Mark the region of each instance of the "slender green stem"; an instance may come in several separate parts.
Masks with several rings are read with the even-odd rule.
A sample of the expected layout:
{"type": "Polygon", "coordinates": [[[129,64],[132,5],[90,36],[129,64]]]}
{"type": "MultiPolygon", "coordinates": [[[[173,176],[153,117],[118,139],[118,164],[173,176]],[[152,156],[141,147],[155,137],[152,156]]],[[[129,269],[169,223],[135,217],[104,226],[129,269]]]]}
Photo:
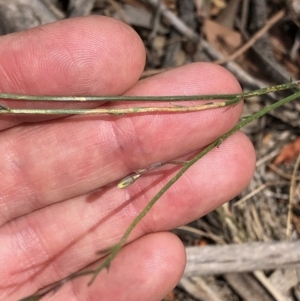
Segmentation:
{"type": "MultiPolygon", "coordinates": [[[[127,241],[132,231],[151,209],[160,198],[173,184],[177,182],[186,171],[210,151],[221,144],[225,140],[244,126],[253,121],[261,117],[271,111],[283,105],[300,97],[300,91],[299,91],[267,107],[247,118],[241,121],[229,131],[210,144],[191,160],[187,161],[177,174],[156,194],[142,211],[133,221],[126,230],[120,241],[112,248],[110,253],[106,258],[96,269],[92,270],[75,273],[60,281],[55,285],[53,287],[42,293],[37,293],[21,300],[24,301],[37,301],[43,298],[46,294],[57,291],[62,285],[71,280],[86,275],[93,275],[89,283],[90,284],[94,281],[97,276],[103,269],[108,268],[113,260],[127,241]]],[[[236,104],[240,99],[260,95],[267,93],[290,88],[295,88],[300,82],[296,82],[287,84],[266,88],[254,91],[248,93],[236,94],[227,98],[228,94],[223,97],[225,99],[229,99],[233,96],[229,102],[222,102],[228,104],[236,104]]],[[[205,99],[221,99],[220,94],[216,98],[210,95],[205,97],[205,99]]],[[[0,110],[6,111],[6,108],[0,107],[0,110]]],[[[201,105],[203,106],[211,105],[211,103],[201,105]]],[[[202,96],[197,96],[197,99],[201,99],[202,96]]],[[[180,100],[184,99],[179,95],[180,100]]],[[[67,110],[63,111],[65,115],[67,110]]],[[[166,100],[170,101],[170,97],[166,100]]],[[[8,110],[12,110],[9,107],[8,110]]]]}
{"type": "Polygon", "coordinates": [[[142,211],[133,221],[127,229],[118,244],[113,248],[111,252],[103,263],[96,269],[94,274],[90,282],[90,284],[92,283],[103,268],[108,267],[112,261],[126,242],[130,234],[135,227],[143,218],[150,210],[153,206],[170,187],[181,178],[182,175],[192,166],[214,148],[218,146],[225,140],[243,127],[253,121],[261,117],[271,111],[287,103],[300,97],[300,90],[294,94],[279,101],[265,108],[240,122],[234,127],[229,131],[210,144],[208,146],[192,159],[188,161],[174,177],[157,193],[142,211]]]}
{"type": "Polygon", "coordinates": [[[97,101],[150,101],[176,101],[199,100],[228,99],[228,101],[216,102],[211,102],[196,106],[177,106],[175,105],[167,107],[141,107],[119,108],[105,108],[83,109],[28,109],[12,108],[0,104],[0,114],[10,114],[49,115],[72,115],[95,114],[99,115],[106,114],[116,115],[145,113],[158,112],[191,112],[223,107],[238,103],[242,99],[248,98],[261,95],[272,92],[299,87],[300,81],[294,82],[268,87],[244,93],[236,94],[195,95],[189,96],[146,96],[142,97],[134,96],[82,96],[78,97],[62,96],[35,96],[11,94],[0,94],[0,98],[7,99],[38,101],[97,101]]]}
{"type": "Polygon", "coordinates": [[[289,83],[272,86],[248,92],[236,94],[219,94],[197,95],[171,96],[54,96],[52,95],[48,96],[11,94],[5,93],[0,93],[0,99],[13,100],[24,100],[38,102],[88,102],[109,101],[114,102],[123,101],[155,101],[159,102],[174,101],[204,100],[230,99],[237,98],[244,99],[269,93],[284,90],[296,88],[300,85],[300,81],[295,81],[289,83]]]}

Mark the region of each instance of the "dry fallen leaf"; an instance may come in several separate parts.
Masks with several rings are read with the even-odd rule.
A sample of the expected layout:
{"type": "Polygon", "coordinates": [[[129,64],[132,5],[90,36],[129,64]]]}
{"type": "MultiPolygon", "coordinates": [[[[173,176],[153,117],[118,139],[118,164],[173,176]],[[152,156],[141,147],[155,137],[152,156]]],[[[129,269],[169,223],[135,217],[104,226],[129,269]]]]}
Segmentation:
{"type": "Polygon", "coordinates": [[[207,39],[211,45],[212,45],[222,52],[224,55],[228,55],[239,47],[241,46],[242,40],[240,33],[224,26],[214,21],[207,19],[206,19],[204,23],[203,30],[204,34],[205,34],[207,39]]]}
{"type": "Polygon", "coordinates": [[[276,158],[274,162],[274,165],[278,165],[283,162],[288,163],[295,159],[300,153],[300,137],[293,142],[287,145],[282,148],[279,154],[276,158]]]}
{"type": "Polygon", "coordinates": [[[175,301],[176,300],[175,296],[174,291],[173,291],[169,292],[169,294],[162,300],[165,301],[175,301]]]}

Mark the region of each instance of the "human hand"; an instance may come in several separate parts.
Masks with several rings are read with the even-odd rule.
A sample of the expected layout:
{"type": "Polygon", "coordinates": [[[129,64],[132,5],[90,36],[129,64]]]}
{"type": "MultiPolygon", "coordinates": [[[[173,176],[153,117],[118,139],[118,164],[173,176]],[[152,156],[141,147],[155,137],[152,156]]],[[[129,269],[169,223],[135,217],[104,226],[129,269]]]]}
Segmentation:
{"type": "MultiPolygon", "coordinates": [[[[0,205],[0,263],[1,267],[0,300],[17,300],[92,264],[100,258],[94,254],[117,243],[127,227],[154,195],[179,169],[169,166],[142,177],[134,184],[123,190],[117,189],[115,182],[129,173],[157,162],[163,162],[174,159],[202,148],[233,127],[241,115],[242,103],[237,106],[199,112],[172,114],[151,114],[124,116],[74,116],[62,119],[7,116],[0,116],[0,149],[2,156],[0,163],[1,180],[0,205]]],[[[206,63],[191,64],[153,77],[138,81],[144,66],[145,54],[143,44],[135,32],[123,23],[102,16],[67,20],[0,38],[0,91],[13,93],[55,95],[176,95],[240,92],[239,84],[231,74],[221,67],[206,63]]],[[[79,278],[64,285],[55,295],[55,300],[159,300],[175,286],[183,273],[185,262],[184,247],[176,236],[165,231],[197,219],[237,195],[250,181],[254,168],[255,157],[252,145],[244,134],[238,132],[228,139],[198,162],[160,199],[133,232],[127,244],[113,262],[108,272],[103,271],[91,286],[87,287],[88,278],[79,278]]],[[[9,102],[10,106],[38,106],[32,103],[9,102]]],[[[76,107],[85,107],[95,105],[84,103],[76,107]]]]}

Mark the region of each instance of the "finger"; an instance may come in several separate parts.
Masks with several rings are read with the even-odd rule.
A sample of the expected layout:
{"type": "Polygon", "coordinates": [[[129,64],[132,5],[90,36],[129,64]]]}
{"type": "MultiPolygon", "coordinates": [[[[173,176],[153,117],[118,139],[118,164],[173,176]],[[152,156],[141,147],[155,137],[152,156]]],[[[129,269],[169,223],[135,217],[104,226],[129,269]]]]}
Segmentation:
{"type": "MultiPolygon", "coordinates": [[[[92,262],[97,251],[106,249],[117,243],[133,219],[143,210],[150,200],[175,173],[173,169],[166,169],[160,173],[156,172],[140,178],[138,182],[124,190],[108,187],[93,193],[47,207],[5,225],[0,231],[1,254],[4,264],[2,268],[3,275],[14,275],[14,289],[24,283],[24,279],[39,287],[55,282],[84,267],[92,262]],[[13,256],[12,258],[11,249],[15,249],[13,256]],[[46,279],[43,283],[39,279],[46,279]],[[15,261],[20,263],[17,267],[15,261]]],[[[138,225],[131,235],[129,241],[155,231],[164,231],[192,221],[232,198],[240,192],[249,182],[253,173],[255,162],[255,157],[253,147],[247,137],[241,133],[237,133],[204,157],[186,172],[161,198],[138,225]]],[[[12,282],[9,277],[7,285],[12,282]]]]}
{"type": "MultiPolygon", "coordinates": [[[[109,271],[101,273],[92,286],[88,287],[87,284],[88,278],[77,279],[66,286],[55,296],[56,300],[70,300],[73,296],[79,300],[114,300],[118,301],[125,300],[136,301],[134,300],[157,301],[162,300],[176,285],[179,281],[183,273],[186,259],[185,251],[181,242],[175,235],[168,233],[157,233],[147,235],[138,240],[131,243],[124,248],[110,267],[109,271]]],[[[94,264],[92,267],[98,266],[94,264]]]]}
{"type": "MultiPolygon", "coordinates": [[[[125,24],[110,18],[94,16],[90,17],[69,19],[35,28],[26,31],[5,36],[0,38],[0,75],[1,79],[0,86],[0,92],[43,95],[118,95],[129,89],[138,79],[144,67],[145,55],[144,47],[138,36],[130,27],[125,24]]],[[[0,116],[0,129],[4,129],[25,121],[35,121],[50,118],[48,117],[32,117],[0,116]]],[[[43,107],[47,104],[42,104],[1,100],[0,103],[9,106],[26,108],[43,107]]],[[[82,107],[95,106],[95,104],[72,104],[68,106],[64,102],[63,107],[82,107]]],[[[49,105],[54,107],[59,105],[49,105]]]]}
{"type": "MultiPolygon", "coordinates": [[[[241,112],[241,104],[229,108],[182,114],[157,114],[126,117],[88,118],[82,119],[75,117],[65,119],[58,122],[51,122],[31,127],[14,128],[0,135],[0,152],[4,154],[0,164],[0,170],[6,176],[1,185],[2,198],[0,204],[4,209],[0,218],[1,223],[50,204],[80,195],[108,184],[119,179],[132,171],[146,167],[156,162],[167,161],[178,157],[203,147],[230,129],[237,121],[241,112]]],[[[213,92],[220,93],[239,91],[239,86],[235,78],[227,71],[221,67],[210,64],[193,64],[169,72],[167,76],[163,75],[142,81],[133,92],[143,95],[155,92],[150,89],[152,80],[156,93],[167,94],[186,94],[209,93],[213,92]],[[210,86],[206,79],[214,77],[214,83],[210,86]]]]}
{"type": "MultiPolygon", "coordinates": [[[[128,300],[132,301],[137,300],[161,300],[178,282],[183,272],[185,264],[185,251],[181,242],[175,235],[168,233],[149,234],[148,235],[124,247],[110,267],[109,271],[105,271],[99,275],[92,286],[86,286],[92,276],[80,278],[68,283],[54,295],[56,301],[62,300],[66,301],[76,298],[76,300],[128,300]]],[[[18,280],[11,278],[6,291],[5,288],[5,282],[1,284],[0,289],[1,295],[6,301],[17,300],[33,293],[40,288],[49,284],[49,279],[51,282],[51,275],[47,279],[43,277],[38,277],[37,282],[33,281],[29,278],[22,278],[18,277],[18,280]]],[[[87,268],[90,269],[96,267],[101,262],[98,262],[87,268]]],[[[52,294],[49,299],[53,299],[52,294]]],[[[44,301],[48,300],[47,296],[44,301]]]]}

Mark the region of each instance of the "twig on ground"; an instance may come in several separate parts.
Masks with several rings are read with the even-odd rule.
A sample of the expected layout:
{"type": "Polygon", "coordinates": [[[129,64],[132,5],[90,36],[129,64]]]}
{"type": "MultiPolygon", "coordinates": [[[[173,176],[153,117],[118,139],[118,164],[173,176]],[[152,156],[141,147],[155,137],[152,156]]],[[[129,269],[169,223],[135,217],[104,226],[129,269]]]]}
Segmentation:
{"type": "Polygon", "coordinates": [[[271,182],[263,184],[258,187],[250,193],[245,196],[233,204],[233,207],[241,205],[243,203],[254,196],[255,195],[266,188],[270,186],[279,185],[288,185],[288,182],[284,182],[283,181],[279,182],[271,182]]]}
{"type": "Polygon", "coordinates": [[[214,63],[219,64],[224,64],[230,61],[234,60],[245,52],[260,38],[274,25],[281,19],[283,18],[285,14],[285,10],[281,10],[278,12],[266,22],[265,26],[260,29],[257,33],[253,35],[251,39],[250,39],[241,47],[236,51],[227,57],[223,59],[215,61],[214,63]]]}
{"type": "Polygon", "coordinates": [[[68,11],[69,17],[74,17],[85,16],[90,14],[93,8],[95,0],[70,0],[68,3],[68,11]]]}
{"type": "Polygon", "coordinates": [[[274,301],[274,299],[268,294],[266,294],[266,290],[261,286],[253,276],[252,274],[246,273],[227,273],[223,275],[222,275],[231,288],[233,288],[236,294],[244,301],[251,301],[255,300],[264,301],[274,301]]]}
{"type": "MultiPolygon", "coordinates": [[[[191,29],[180,19],[172,12],[162,3],[160,6],[161,13],[163,14],[165,18],[169,20],[174,27],[181,33],[191,39],[192,41],[197,42],[199,41],[199,37],[197,33],[191,29]]],[[[155,7],[159,6],[159,1],[157,0],[144,0],[144,2],[146,2],[150,4],[155,7]]]]}
{"type": "Polygon", "coordinates": [[[213,301],[222,301],[215,292],[211,289],[210,285],[205,282],[202,278],[198,276],[199,277],[184,277],[180,280],[179,285],[183,288],[192,296],[198,300],[213,301]]]}
{"type": "MultiPolygon", "coordinates": [[[[284,178],[288,180],[292,180],[293,176],[292,174],[288,174],[283,171],[275,165],[271,163],[270,164],[269,162],[268,167],[271,169],[279,175],[284,178]]],[[[295,176],[294,180],[298,181],[300,180],[300,176],[295,176]]]]}
{"type": "Polygon", "coordinates": [[[226,273],[247,272],[252,272],[256,270],[271,270],[279,267],[292,268],[300,267],[300,254],[299,250],[300,246],[300,241],[284,241],[282,242],[262,242],[226,245],[220,246],[216,245],[212,246],[190,247],[186,247],[187,255],[187,262],[184,274],[185,277],[188,277],[204,275],[218,275],[226,273]]]}
{"type": "Polygon", "coordinates": [[[286,298],[282,295],[280,291],[277,290],[271,282],[270,282],[262,271],[254,271],[254,275],[256,278],[267,290],[274,298],[277,301],[286,301],[286,298]]]}

